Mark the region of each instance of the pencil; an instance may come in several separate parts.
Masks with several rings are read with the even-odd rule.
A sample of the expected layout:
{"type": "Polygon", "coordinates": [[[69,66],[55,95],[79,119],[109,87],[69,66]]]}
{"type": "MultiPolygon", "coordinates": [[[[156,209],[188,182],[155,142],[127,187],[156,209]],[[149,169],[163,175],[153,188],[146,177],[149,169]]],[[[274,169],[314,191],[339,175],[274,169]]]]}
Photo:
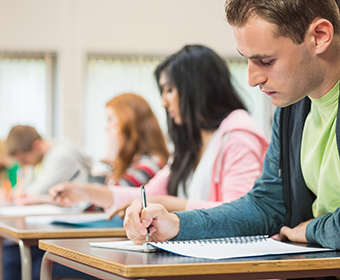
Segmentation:
{"type": "MultiPolygon", "coordinates": [[[[79,174],[80,172],[79,168],[67,181],[69,182],[73,181],[79,174]]],[[[54,196],[54,200],[58,199],[57,198],[61,193],[61,191],[60,191],[54,196]]]]}

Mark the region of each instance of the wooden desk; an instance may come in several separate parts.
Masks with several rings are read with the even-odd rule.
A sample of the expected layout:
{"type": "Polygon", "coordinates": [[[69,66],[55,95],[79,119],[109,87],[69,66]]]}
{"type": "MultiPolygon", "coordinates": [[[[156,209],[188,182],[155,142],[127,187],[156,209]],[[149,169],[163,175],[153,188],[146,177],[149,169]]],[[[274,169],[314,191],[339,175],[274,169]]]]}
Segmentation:
{"type": "MultiPolygon", "coordinates": [[[[41,280],[50,280],[53,262],[56,262],[99,278],[102,279],[139,279],[139,278],[156,280],[159,279],[215,279],[213,280],[222,279],[253,279],[284,278],[319,277],[340,275],[340,252],[328,252],[292,255],[271,256],[251,258],[222,260],[219,261],[185,257],[165,252],[146,253],[122,251],[90,247],[89,243],[91,239],[85,239],[81,240],[39,240],[39,248],[47,251],[44,256],[41,269],[41,280]]],[[[119,240],[118,238],[112,239],[97,239],[95,242],[119,240]]]]}
{"type": "Polygon", "coordinates": [[[55,225],[41,225],[25,224],[25,217],[12,217],[0,218],[0,280],[4,279],[3,278],[3,239],[8,239],[13,241],[19,245],[22,273],[22,280],[30,280],[32,276],[32,265],[31,260],[30,247],[38,245],[38,240],[41,239],[78,238],[113,237],[122,237],[126,236],[124,228],[90,228],[55,225]]]}

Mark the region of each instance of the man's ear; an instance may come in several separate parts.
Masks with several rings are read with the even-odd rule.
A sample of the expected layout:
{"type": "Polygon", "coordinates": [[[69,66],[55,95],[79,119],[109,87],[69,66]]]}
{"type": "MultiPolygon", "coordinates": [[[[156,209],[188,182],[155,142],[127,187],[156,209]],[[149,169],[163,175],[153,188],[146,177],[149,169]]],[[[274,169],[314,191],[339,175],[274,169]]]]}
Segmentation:
{"type": "Polygon", "coordinates": [[[334,32],[333,26],[328,20],[319,18],[314,20],[309,27],[306,34],[306,40],[307,38],[311,39],[309,41],[313,44],[312,47],[313,47],[316,54],[321,54],[325,52],[331,43],[333,38],[334,32]]]}
{"type": "Polygon", "coordinates": [[[40,150],[42,144],[42,140],[40,139],[35,140],[32,144],[32,150],[40,150]]]}

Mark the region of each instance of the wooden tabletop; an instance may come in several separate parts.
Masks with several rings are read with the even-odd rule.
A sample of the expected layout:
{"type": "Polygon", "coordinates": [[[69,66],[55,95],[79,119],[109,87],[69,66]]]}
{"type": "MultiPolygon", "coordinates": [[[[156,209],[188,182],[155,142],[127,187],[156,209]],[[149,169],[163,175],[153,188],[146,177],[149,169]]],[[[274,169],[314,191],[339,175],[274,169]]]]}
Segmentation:
{"type": "Polygon", "coordinates": [[[32,224],[27,224],[25,221],[25,217],[12,217],[10,218],[0,218],[0,235],[5,234],[14,238],[21,239],[26,239],[67,238],[77,238],[112,237],[121,237],[126,235],[124,228],[94,228],[78,227],[62,225],[56,225],[48,224],[44,225],[32,224]]]}
{"type": "MultiPolygon", "coordinates": [[[[223,275],[223,279],[248,279],[262,277],[283,278],[301,277],[318,277],[340,275],[340,252],[327,252],[303,254],[259,257],[253,258],[244,258],[224,260],[212,260],[184,257],[165,252],[144,253],[123,251],[108,249],[96,248],[89,245],[90,239],[74,240],[62,240],[39,240],[39,248],[59,256],[121,276],[129,278],[144,277],[184,276],[207,275],[223,275]]],[[[114,238],[96,239],[96,242],[106,241],[122,240],[122,238],[114,238]]]]}

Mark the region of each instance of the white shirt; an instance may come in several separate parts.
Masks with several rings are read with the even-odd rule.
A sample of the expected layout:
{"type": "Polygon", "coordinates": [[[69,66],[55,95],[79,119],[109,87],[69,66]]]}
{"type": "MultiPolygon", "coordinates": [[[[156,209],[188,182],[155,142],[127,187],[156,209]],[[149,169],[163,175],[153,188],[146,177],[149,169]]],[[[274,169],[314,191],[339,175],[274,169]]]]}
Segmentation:
{"type": "Polygon", "coordinates": [[[41,170],[32,176],[30,182],[24,181],[24,191],[33,194],[44,194],[48,193],[48,189],[54,185],[67,180],[79,169],[80,173],[74,181],[77,182],[87,182],[90,170],[90,160],[83,155],[69,142],[61,142],[53,145],[50,149],[44,156],[39,168],[41,170]]]}
{"type": "Polygon", "coordinates": [[[211,177],[213,165],[216,158],[215,151],[216,142],[217,140],[216,135],[216,131],[215,131],[199,163],[194,172],[191,173],[188,178],[186,183],[187,187],[187,195],[185,195],[182,181],[179,185],[178,190],[178,197],[181,198],[197,200],[202,200],[206,201],[209,200],[210,186],[211,177]]]}

